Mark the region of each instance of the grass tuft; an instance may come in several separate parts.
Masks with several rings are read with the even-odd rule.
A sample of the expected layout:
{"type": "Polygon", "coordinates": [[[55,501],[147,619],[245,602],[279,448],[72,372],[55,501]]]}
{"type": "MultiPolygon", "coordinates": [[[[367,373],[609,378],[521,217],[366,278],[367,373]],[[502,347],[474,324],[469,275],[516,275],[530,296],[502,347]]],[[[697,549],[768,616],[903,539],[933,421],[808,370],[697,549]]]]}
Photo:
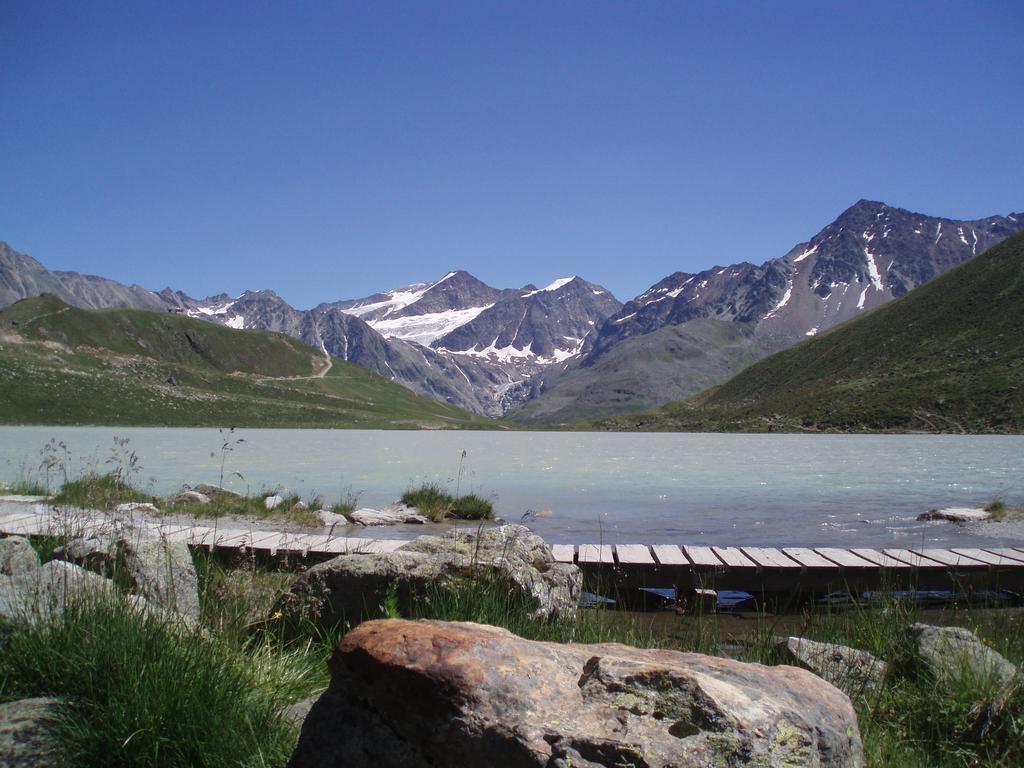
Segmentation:
{"type": "Polygon", "coordinates": [[[65,483],[53,499],[54,503],[82,508],[99,509],[112,509],[119,504],[131,502],[153,502],[154,497],[141,491],[112,474],[86,474],[79,478],[65,483]]]}
{"type": "Polygon", "coordinates": [[[206,631],[190,631],[151,612],[145,613],[118,598],[103,598],[71,606],[61,615],[46,623],[14,629],[0,658],[0,695],[6,699],[45,695],[67,697],[73,704],[59,724],[58,732],[68,764],[91,766],[129,766],[152,767],[284,765],[297,737],[294,728],[279,716],[285,706],[307,694],[315,683],[310,669],[312,658],[262,642],[239,646],[206,631]]]}
{"type": "Polygon", "coordinates": [[[455,497],[445,492],[437,484],[428,483],[402,493],[401,501],[408,506],[416,508],[422,515],[435,522],[440,522],[448,518],[466,520],[485,520],[494,518],[493,507],[491,502],[475,494],[471,494],[455,497]]]}

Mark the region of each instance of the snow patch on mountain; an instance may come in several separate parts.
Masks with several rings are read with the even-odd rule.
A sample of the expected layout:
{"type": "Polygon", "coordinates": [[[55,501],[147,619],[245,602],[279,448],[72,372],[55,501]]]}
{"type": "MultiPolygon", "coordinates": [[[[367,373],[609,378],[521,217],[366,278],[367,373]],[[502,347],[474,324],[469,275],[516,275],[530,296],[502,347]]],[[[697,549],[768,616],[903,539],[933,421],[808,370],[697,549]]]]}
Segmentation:
{"type": "Polygon", "coordinates": [[[798,256],[793,259],[793,263],[798,263],[804,260],[815,253],[819,249],[817,244],[812,247],[805,250],[798,256]]]}
{"type": "Polygon", "coordinates": [[[787,283],[787,288],[779,302],[762,318],[765,320],[769,319],[786,306],[792,296],[793,288],[793,281],[792,279],[787,283]]]}
{"type": "Polygon", "coordinates": [[[863,237],[867,242],[863,249],[867,264],[869,277],[874,287],[878,290],[883,290],[883,286],[875,258],[875,256],[869,249],[868,244],[874,239],[874,235],[869,236],[867,232],[863,232],[863,237]]]}
{"type": "Polygon", "coordinates": [[[511,344],[501,348],[496,347],[498,338],[495,338],[488,347],[480,350],[472,349],[462,351],[439,348],[437,352],[481,358],[499,362],[506,363],[516,360],[531,360],[537,356],[528,345],[520,350],[511,344]]]}
{"type": "Polygon", "coordinates": [[[236,329],[245,329],[245,320],[244,316],[240,315],[236,315],[226,320],[224,324],[229,327],[236,329]]]}
{"type": "MultiPolygon", "coordinates": [[[[523,294],[522,294],[521,298],[526,298],[542,292],[553,292],[576,279],[575,275],[569,277],[557,279],[546,287],[523,294]]],[[[600,295],[596,291],[595,295],[600,295]]]]}
{"type": "Polygon", "coordinates": [[[419,315],[406,316],[388,319],[367,321],[370,326],[387,338],[395,338],[428,346],[437,339],[471,321],[483,312],[495,305],[493,303],[484,306],[419,315]]]}

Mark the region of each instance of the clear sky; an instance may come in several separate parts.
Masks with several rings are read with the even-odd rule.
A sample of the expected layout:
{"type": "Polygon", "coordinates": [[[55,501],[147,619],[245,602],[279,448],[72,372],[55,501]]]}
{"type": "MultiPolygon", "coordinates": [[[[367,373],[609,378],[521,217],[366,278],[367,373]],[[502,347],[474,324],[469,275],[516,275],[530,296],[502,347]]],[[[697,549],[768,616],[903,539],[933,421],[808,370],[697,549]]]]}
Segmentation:
{"type": "Polygon", "coordinates": [[[467,269],[494,286],[511,287],[578,273],[627,300],[672,271],[779,257],[863,197],[931,214],[970,219],[1024,208],[1024,2],[980,2],[526,2],[192,2],[6,0],[0,4],[0,238],[52,268],[89,272],[158,289],[168,285],[198,295],[271,287],[300,308],[467,269]]]}

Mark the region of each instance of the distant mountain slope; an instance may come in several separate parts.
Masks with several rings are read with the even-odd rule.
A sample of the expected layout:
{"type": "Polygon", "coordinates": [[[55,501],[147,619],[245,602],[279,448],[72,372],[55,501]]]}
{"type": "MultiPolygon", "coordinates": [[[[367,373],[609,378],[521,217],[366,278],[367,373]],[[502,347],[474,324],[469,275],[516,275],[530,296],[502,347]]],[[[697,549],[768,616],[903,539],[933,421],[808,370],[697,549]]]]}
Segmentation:
{"type": "Polygon", "coordinates": [[[121,309],[85,310],[67,305],[55,296],[46,295],[17,302],[0,311],[0,423],[203,425],[346,427],[480,427],[489,422],[455,408],[421,397],[358,366],[329,358],[291,337],[269,332],[236,330],[171,313],[121,309]]]}
{"type": "Polygon", "coordinates": [[[599,423],[605,429],[697,430],[771,429],[890,430],[1024,432],[1024,233],[1014,236],[894,302],[753,365],[725,383],[695,397],[652,412],[612,418],[599,423]]]}
{"type": "Polygon", "coordinates": [[[48,293],[54,295],[71,305],[89,308],[130,307],[160,311],[166,308],[166,302],[157,294],[135,285],[129,286],[105,278],[71,272],[50,271],[36,260],[11,248],[8,244],[0,241],[0,308],[21,299],[48,293]]]}
{"type": "Polygon", "coordinates": [[[571,374],[546,377],[542,394],[508,417],[521,422],[562,421],[638,410],[694,393],[711,384],[721,382],[751,362],[882,305],[1024,228],[1024,213],[967,221],[930,217],[862,199],[809,240],[794,247],[785,256],[757,265],[745,262],[695,273],[674,273],[629,302],[603,325],[590,351],[576,361],[578,369],[571,374]],[[736,334],[722,334],[724,347],[709,338],[707,345],[678,344],[678,338],[705,338],[708,319],[738,325],[746,350],[738,348],[736,334]],[[663,361],[654,369],[643,362],[653,355],[663,361]],[[677,328],[676,334],[658,333],[667,328],[677,328]]]}

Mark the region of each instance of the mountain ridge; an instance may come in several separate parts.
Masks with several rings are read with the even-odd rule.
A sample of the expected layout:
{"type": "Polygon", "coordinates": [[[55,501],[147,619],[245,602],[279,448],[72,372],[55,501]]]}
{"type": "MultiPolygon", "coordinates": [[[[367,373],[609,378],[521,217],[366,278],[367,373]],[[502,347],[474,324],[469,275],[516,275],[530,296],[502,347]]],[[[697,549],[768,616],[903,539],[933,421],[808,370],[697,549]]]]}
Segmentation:
{"type": "Polygon", "coordinates": [[[800,242],[783,255],[758,265],[745,261],[692,273],[674,272],[629,302],[604,324],[591,350],[574,362],[573,370],[546,380],[540,395],[509,415],[512,420],[525,423],[566,422],[646,409],[691,394],[726,379],[748,364],[888,302],[1024,228],[1024,213],[965,221],[929,216],[862,199],[805,242],[800,242]],[[745,351],[731,334],[727,346],[678,344],[679,338],[706,336],[708,320],[726,321],[744,329],[745,351]],[[678,367],[644,365],[652,356],[677,361],[678,367]],[[677,334],[655,333],[667,328],[678,328],[677,334]],[[691,333],[687,327],[698,320],[703,324],[691,333]],[[681,377],[691,382],[684,390],[678,386],[681,377]]]}
{"type": "Polygon", "coordinates": [[[895,300],[748,367],[725,382],[684,400],[644,413],[613,417],[597,423],[597,428],[618,430],[769,431],[896,431],[1021,433],[1024,429],[1024,232],[1020,232],[895,300]]]}
{"type": "Polygon", "coordinates": [[[454,270],[433,281],[411,284],[365,297],[322,303],[310,309],[296,309],[271,289],[197,299],[169,288],[156,292],[95,276],[47,270],[41,263],[0,243],[0,306],[25,295],[50,292],[73,304],[91,307],[123,306],[183,314],[240,329],[263,329],[289,334],[314,348],[362,366],[426,396],[483,414],[525,423],[566,422],[643,409],[711,387],[751,363],[901,295],[1022,228],[1024,213],[966,221],[918,214],[875,201],[860,200],[803,243],[759,265],[747,260],[690,273],[675,271],[623,305],[606,289],[577,276],[558,278],[544,287],[492,288],[464,270],[454,270]]]}

